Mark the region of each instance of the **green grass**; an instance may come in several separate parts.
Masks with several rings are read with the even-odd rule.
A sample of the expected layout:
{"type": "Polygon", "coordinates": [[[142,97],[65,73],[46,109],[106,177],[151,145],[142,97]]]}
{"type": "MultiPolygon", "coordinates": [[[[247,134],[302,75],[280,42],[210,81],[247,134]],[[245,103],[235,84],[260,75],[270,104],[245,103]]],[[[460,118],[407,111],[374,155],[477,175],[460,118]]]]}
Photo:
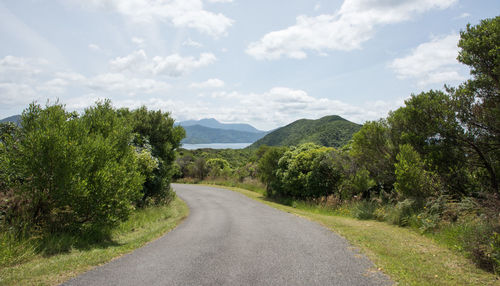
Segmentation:
{"type": "Polygon", "coordinates": [[[340,215],[336,215],[322,208],[308,204],[296,202],[292,206],[284,205],[268,199],[261,194],[240,188],[222,186],[228,189],[244,194],[248,197],[273,207],[317,222],[346,238],[353,245],[360,248],[376,265],[382,271],[387,274],[400,285],[500,285],[499,277],[478,268],[467,258],[442,244],[411,229],[398,227],[387,223],[370,220],[360,220],[340,215]]]}
{"type": "Polygon", "coordinates": [[[61,235],[44,241],[25,241],[21,244],[9,243],[9,237],[5,236],[1,237],[4,241],[1,246],[10,246],[8,250],[0,250],[3,260],[0,260],[0,285],[57,285],[94,267],[100,265],[140,247],[176,227],[189,213],[187,205],[178,197],[168,206],[150,207],[136,211],[129,219],[112,230],[111,239],[96,243],[84,239],[61,235]]]}

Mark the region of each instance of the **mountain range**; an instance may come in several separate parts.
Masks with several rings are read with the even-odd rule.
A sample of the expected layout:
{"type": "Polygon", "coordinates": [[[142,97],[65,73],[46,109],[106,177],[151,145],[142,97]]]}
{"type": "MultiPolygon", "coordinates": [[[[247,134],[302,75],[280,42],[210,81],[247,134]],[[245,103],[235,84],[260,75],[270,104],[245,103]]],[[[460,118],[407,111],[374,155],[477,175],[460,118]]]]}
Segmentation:
{"type": "Polygon", "coordinates": [[[211,119],[191,120],[183,121],[178,124],[184,127],[198,125],[210,128],[214,128],[218,129],[229,130],[241,131],[246,132],[259,133],[266,132],[257,129],[249,124],[233,123],[221,123],[213,118],[209,118],[211,119]]]}
{"type": "Polygon", "coordinates": [[[215,119],[211,118],[209,119],[193,120],[183,121],[178,124],[184,128],[186,132],[186,137],[181,142],[185,144],[198,144],[221,143],[251,143],[256,141],[266,135],[268,132],[259,130],[248,124],[221,123],[215,119]]]}
{"type": "Polygon", "coordinates": [[[21,115],[15,115],[8,117],[0,120],[0,123],[8,122],[12,122],[18,125],[19,125],[21,119],[21,115]]]}

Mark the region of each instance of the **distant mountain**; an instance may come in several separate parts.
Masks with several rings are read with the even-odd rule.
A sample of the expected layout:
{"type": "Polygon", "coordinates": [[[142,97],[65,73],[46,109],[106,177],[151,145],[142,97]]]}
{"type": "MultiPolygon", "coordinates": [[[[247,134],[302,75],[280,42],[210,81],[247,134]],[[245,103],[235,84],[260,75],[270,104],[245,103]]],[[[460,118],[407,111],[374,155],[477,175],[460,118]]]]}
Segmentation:
{"type": "Polygon", "coordinates": [[[12,122],[18,125],[20,124],[21,116],[22,115],[13,115],[15,116],[11,116],[0,120],[0,123],[8,122],[12,122]]]}
{"type": "Polygon", "coordinates": [[[197,125],[187,126],[183,126],[186,132],[186,138],[182,140],[182,143],[189,144],[198,144],[221,143],[249,143],[254,142],[264,136],[267,132],[251,132],[232,130],[228,130],[216,128],[210,128],[205,126],[197,125]]]}
{"type": "Polygon", "coordinates": [[[275,146],[295,146],[304,143],[310,142],[329,147],[340,147],[348,143],[354,133],[356,133],[361,127],[361,125],[351,122],[339,116],[334,115],[332,116],[327,116],[317,120],[312,120],[304,119],[298,120],[288,125],[275,130],[252,144],[249,148],[256,148],[262,145],[275,146]]]}
{"type": "Polygon", "coordinates": [[[184,127],[198,125],[211,128],[221,129],[228,130],[232,130],[248,132],[259,133],[264,132],[260,130],[259,130],[248,124],[237,124],[221,123],[215,119],[211,118],[210,119],[192,120],[183,121],[178,124],[184,127]]]}

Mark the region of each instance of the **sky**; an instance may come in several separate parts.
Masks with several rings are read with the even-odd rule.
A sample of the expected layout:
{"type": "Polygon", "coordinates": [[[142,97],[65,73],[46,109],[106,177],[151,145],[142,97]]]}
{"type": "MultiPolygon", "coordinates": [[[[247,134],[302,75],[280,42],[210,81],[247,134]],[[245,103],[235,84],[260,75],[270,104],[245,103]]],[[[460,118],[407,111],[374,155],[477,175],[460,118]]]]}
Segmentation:
{"type": "Polygon", "coordinates": [[[176,121],[192,119],[213,118],[226,123],[248,123],[262,130],[270,130],[303,118],[316,119],[328,115],[339,115],[351,121],[359,123],[386,117],[389,111],[399,108],[410,95],[433,89],[442,89],[445,84],[455,86],[470,77],[468,68],[457,61],[459,33],[470,23],[476,25],[483,19],[500,15],[500,0],[212,0],[0,0],[0,118],[21,113],[30,103],[51,104],[60,101],[68,110],[81,112],[99,100],[110,99],[115,107],[137,108],[144,105],[151,109],[169,112],[176,121]]]}

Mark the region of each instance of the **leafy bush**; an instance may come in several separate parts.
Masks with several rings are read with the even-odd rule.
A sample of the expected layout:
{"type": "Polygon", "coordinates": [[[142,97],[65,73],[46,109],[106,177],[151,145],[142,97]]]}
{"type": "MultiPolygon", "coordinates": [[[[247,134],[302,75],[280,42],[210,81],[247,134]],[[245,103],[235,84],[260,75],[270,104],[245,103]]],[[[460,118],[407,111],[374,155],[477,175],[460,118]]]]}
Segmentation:
{"type": "Polygon", "coordinates": [[[105,232],[127,218],[133,209],[147,198],[164,198],[172,195],[169,186],[172,169],[173,151],[183,133],[172,128],[173,120],[169,119],[168,115],[160,112],[148,112],[144,108],[133,112],[126,110],[117,111],[111,105],[110,101],[104,101],[87,108],[81,116],[66,111],[63,105],[57,103],[43,107],[33,102],[23,113],[19,129],[9,125],[1,125],[0,142],[0,193],[0,226],[4,229],[13,227],[21,233],[29,226],[31,234],[35,229],[44,233],[71,232],[105,232]],[[145,122],[149,127],[139,125],[137,121],[145,122]]]}
{"type": "Polygon", "coordinates": [[[209,176],[213,178],[220,177],[228,178],[231,173],[231,170],[229,164],[226,160],[219,158],[213,158],[215,159],[210,159],[206,161],[206,166],[208,170],[209,176]]]}
{"type": "Polygon", "coordinates": [[[342,184],[340,187],[340,194],[343,200],[347,200],[360,195],[367,192],[376,185],[375,181],[370,177],[369,173],[366,169],[360,168],[354,174],[343,180],[342,184]]]}
{"type": "Polygon", "coordinates": [[[129,146],[130,138],[130,129],[123,119],[119,118],[107,101],[85,110],[85,114],[80,119],[76,114],[66,112],[61,104],[57,104],[43,108],[39,105],[33,104],[23,113],[17,151],[10,154],[13,163],[11,167],[17,171],[22,179],[12,186],[21,198],[25,198],[28,205],[24,218],[45,231],[74,230],[82,230],[92,228],[105,228],[125,219],[133,208],[131,202],[137,198],[144,179],[138,171],[133,148],[129,146]]]}
{"type": "Polygon", "coordinates": [[[419,155],[410,144],[400,145],[400,151],[396,157],[398,162],[395,165],[396,181],[394,185],[396,191],[402,199],[410,198],[419,199],[425,198],[435,193],[436,187],[436,183],[432,173],[429,172],[424,169],[424,164],[419,155]]]}
{"type": "Polygon", "coordinates": [[[328,153],[333,152],[334,148],[321,147],[311,143],[307,143],[291,149],[283,154],[278,163],[278,168],[276,172],[276,176],[280,181],[281,185],[279,189],[278,195],[302,199],[311,198],[315,198],[331,194],[336,190],[336,186],[340,183],[341,171],[331,158],[328,153]]]}
{"type": "Polygon", "coordinates": [[[176,171],[174,167],[175,159],[175,149],[180,146],[180,141],[185,137],[185,131],[179,126],[174,126],[174,122],[169,113],[165,113],[161,111],[152,111],[144,107],[131,111],[127,109],[122,109],[118,111],[120,115],[131,123],[133,132],[135,133],[133,145],[137,147],[139,151],[145,150],[149,152],[151,156],[151,161],[155,161],[153,170],[146,175],[146,180],[143,185],[142,192],[142,197],[137,201],[138,205],[144,205],[146,201],[158,203],[167,203],[174,198],[174,194],[170,188],[170,184],[172,177],[176,171]]]}
{"type": "Polygon", "coordinates": [[[286,148],[274,147],[260,148],[259,150],[263,150],[264,154],[263,154],[258,162],[257,171],[258,169],[258,175],[261,180],[266,186],[267,195],[272,197],[277,195],[281,190],[281,182],[276,173],[278,166],[279,161],[283,155],[286,151],[286,148]]]}

